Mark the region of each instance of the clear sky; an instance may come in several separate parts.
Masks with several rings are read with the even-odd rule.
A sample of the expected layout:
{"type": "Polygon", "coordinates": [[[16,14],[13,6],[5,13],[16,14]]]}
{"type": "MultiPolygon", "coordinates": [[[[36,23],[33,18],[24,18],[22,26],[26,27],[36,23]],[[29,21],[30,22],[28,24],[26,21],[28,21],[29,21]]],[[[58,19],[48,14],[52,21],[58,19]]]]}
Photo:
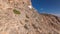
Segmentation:
{"type": "Polygon", "coordinates": [[[48,13],[58,15],[60,15],[60,0],[31,0],[32,2],[33,7],[39,11],[37,12],[44,13],[48,13]]]}

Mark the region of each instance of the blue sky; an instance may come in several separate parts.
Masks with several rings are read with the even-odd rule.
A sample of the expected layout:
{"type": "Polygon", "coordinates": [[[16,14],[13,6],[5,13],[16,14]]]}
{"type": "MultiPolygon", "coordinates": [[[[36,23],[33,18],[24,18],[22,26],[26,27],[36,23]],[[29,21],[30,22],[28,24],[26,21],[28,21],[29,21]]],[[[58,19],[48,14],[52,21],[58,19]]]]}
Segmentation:
{"type": "Polygon", "coordinates": [[[38,10],[39,13],[47,13],[51,14],[60,15],[60,0],[31,0],[32,2],[33,7],[38,10]]]}

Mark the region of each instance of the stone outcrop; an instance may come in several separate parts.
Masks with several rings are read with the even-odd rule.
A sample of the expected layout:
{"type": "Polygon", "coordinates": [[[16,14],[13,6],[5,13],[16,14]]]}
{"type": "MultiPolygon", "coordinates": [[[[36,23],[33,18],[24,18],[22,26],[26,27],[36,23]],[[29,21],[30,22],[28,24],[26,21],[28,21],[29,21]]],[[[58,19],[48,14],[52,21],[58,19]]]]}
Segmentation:
{"type": "Polygon", "coordinates": [[[30,1],[32,0],[0,0],[0,34],[60,34],[60,18],[56,16],[48,14],[39,14],[32,6],[30,1]]]}

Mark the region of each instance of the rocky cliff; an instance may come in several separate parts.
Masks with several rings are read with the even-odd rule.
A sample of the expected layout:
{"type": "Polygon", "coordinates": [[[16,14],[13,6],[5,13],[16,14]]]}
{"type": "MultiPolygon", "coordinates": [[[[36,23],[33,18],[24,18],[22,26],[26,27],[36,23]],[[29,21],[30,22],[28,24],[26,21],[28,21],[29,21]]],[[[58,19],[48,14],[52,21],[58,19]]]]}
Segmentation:
{"type": "Polygon", "coordinates": [[[39,14],[32,6],[30,1],[32,0],[0,0],[0,34],[60,34],[60,18],[56,16],[48,14],[39,14]]]}

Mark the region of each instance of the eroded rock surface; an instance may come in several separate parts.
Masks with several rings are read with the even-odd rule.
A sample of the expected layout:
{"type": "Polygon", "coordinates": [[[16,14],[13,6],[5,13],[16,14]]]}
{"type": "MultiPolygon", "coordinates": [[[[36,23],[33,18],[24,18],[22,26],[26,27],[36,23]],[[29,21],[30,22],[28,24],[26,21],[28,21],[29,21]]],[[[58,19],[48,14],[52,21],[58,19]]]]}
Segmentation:
{"type": "Polygon", "coordinates": [[[32,6],[30,1],[32,0],[0,0],[0,34],[60,34],[60,18],[53,15],[47,14],[39,14],[32,6]]]}

